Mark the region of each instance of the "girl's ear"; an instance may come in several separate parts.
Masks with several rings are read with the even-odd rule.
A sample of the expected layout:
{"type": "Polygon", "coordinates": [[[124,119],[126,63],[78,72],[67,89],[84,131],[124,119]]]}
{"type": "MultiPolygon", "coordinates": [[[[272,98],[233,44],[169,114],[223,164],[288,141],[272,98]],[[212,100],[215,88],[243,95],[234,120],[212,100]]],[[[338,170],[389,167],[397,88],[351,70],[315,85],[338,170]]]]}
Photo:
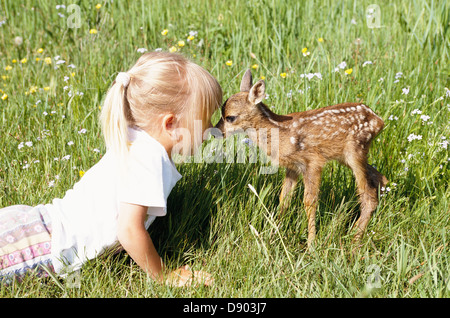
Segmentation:
{"type": "Polygon", "coordinates": [[[175,123],[176,119],[174,115],[172,114],[167,114],[162,117],[162,126],[163,130],[171,130],[175,129],[175,123]]]}

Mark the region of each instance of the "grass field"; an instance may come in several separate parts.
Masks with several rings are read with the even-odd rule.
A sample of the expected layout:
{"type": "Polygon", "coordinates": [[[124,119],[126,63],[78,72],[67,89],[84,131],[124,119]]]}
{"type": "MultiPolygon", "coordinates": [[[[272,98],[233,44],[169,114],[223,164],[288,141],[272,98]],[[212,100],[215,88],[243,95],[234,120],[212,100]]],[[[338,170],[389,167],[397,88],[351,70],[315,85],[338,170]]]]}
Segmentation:
{"type": "Polygon", "coordinates": [[[169,196],[169,214],[155,222],[149,230],[160,254],[171,268],[184,264],[213,273],[215,284],[212,288],[172,288],[152,283],[126,253],[97,259],[85,265],[73,284],[60,280],[26,277],[23,282],[0,287],[0,297],[450,297],[450,190],[449,186],[450,94],[450,3],[446,1],[378,1],[380,17],[379,24],[367,24],[367,8],[376,1],[113,1],[99,1],[100,6],[88,1],[65,2],[29,1],[2,0],[0,14],[0,207],[16,204],[37,205],[62,196],[106,152],[98,119],[102,99],[118,71],[126,71],[145,50],[176,50],[209,70],[221,84],[226,98],[239,90],[240,79],[245,69],[252,68],[254,78],[265,78],[268,96],[265,103],[278,113],[300,111],[343,102],[361,101],[368,105],[385,120],[385,128],[372,144],[369,161],[391,180],[359,248],[354,254],[351,228],[359,212],[354,179],[349,169],[331,162],[324,170],[318,211],[316,248],[309,253],[306,249],[307,223],[302,203],[303,185],[298,186],[293,204],[283,217],[278,217],[278,196],[285,173],[283,169],[272,175],[259,175],[260,163],[191,163],[177,166],[183,177],[169,196]],[[258,196],[250,190],[249,184],[255,188],[258,196]]]}

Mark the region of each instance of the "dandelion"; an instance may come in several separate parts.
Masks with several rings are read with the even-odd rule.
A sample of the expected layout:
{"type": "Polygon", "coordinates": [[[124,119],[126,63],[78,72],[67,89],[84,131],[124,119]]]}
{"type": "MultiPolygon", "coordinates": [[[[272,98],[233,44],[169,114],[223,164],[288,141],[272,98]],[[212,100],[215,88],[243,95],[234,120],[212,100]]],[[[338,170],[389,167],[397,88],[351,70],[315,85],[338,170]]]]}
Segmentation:
{"type": "Polygon", "coordinates": [[[50,57],[46,57],[45,59],[44,57],[44,62],[48,65],[52,64],[52,61],[50,57]]]}
{"type": "Polygon", "coordinates": [[[91,34],[97,34],[98,31],[95,29],[90,29],[89,32],[91,34]]]}
{"type": "Polygon", "coordinates": [[[228,60],[228,62],[227,60],[225,64],[228,66],[232,66],[233,65],[233,61],[232,60],[228,60]]]}
{"type": "Polygon", "coordinates": [[[345,74],[350,75],[352,73],[353,69],[351,68],[345,70],[345,74]]]}
{"type": "Polygon", "coordinates": [[[164,36],[166,36],[167,35],[169,30],[167,29],[165,29],[160,33],[164,36]]]}
{"type": "Polygon", "coordinates": [[[318,42],[322,43],[324,40],[321,36],[319,39],[318,37],[318,42]]]}
{"type": "Polygon", "coordinates": [[[18,46],[20,46],[23,42],[23,38],[19,36],[18,36],[14,38],[14,44],[18,46]]]}
{"type": "Polygon", "coordinates": [[[305,55],[305,57],[311,54],[310,53],[309,51],[308,53],[308,49],[306,47],[302,49],[302,53],[304,57],[305,55]]]}
{"type": "Polygon", "coordinates": [[[185,42],[181,40],[179,41],[177,42],[179,43],[177,43],[179,47],[184,47],[185,46],[185,42]]]}
{"type": "Polygon", "coordinates": [[[172,46],[169,50],[170,53],[173,53],[177,51],[177,48],[174,46],[172,46]]]}
{"type": "Polygon", "coordinates": [[[12,66],[8,65],[5,67],[6,72],[7,71],[8,71],[12,69],[12,66]]]}
{"type": "Polygon", "coordinates": [[[99,2],[96,6],[96,9],[99,10],[102,6],[99,2]]]}
{"type": "Polygon", "coordinates": [[[287,74],[284,72],[280,74],[280,77],[285,78],[286,78],[287,74]]]}
{"type": "Polygon", "coordinates": [[[4,102],[8,97],[9,96],[5,93],[4,93],[1,98],[4,102]]]}
{"type": "Polygon", "coordinates": [[[39,54],[43,53],[43,48],[39,48],[39,49],[35,52],[39,54]]]}

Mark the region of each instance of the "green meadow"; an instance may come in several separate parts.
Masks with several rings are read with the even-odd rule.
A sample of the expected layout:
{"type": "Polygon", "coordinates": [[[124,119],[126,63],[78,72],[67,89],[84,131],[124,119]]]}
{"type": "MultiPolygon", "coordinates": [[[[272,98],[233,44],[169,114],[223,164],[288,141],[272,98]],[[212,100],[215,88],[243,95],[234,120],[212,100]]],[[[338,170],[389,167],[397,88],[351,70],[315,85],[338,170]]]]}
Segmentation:
{"type": "MultiPolygon", "coordinates": [[[[152,282],[125,252],[100,258],[87,263],[69,282],[55,277],[39,278],[31,275],[18,282],[0,286],[1,297],[450,297],[450,190],[449,186],[450,96],[450,2],[442,0],[379,1],[255,1],[108,1],[53,1],[1,0],[0,8],[0,207],[18,204],[36,205],[64,195],[106,152],[98,118],[105,93],[119,71],[125,71],[147,50],[177,51],[207,69],[221,84],[225,99],[237,92],[244,71],[251,67],[254,79],[265,78],[267,95],[265,102],[274,112],[284,114],[345,102],[364,102],[385,120],[385,128],[372,143],[369,159],[390,181],[359,247],[354,250],[352,226],[358,217],[359,207],[353,175],[349,169],[330,162],[323,171],[317,219],[317,233],[315,249],[306,250],[307,222],[302,202],[303,186],[299,181],[292,204],[282,217],[279,212],[278,199],[285,172],[282,168],[273,174],[259,174],[263,162],[225,163],[185,163],[176,166],[183,176],[170,195],[167,216],[157,219],[148,231],[167,266],[175,268],[184,264],[210,272],[215,278],[214,287],[182,288],[168,287],[152,282]]],[[[220,113],[215,113],[213,123],[217,123],[220,113]]]]}

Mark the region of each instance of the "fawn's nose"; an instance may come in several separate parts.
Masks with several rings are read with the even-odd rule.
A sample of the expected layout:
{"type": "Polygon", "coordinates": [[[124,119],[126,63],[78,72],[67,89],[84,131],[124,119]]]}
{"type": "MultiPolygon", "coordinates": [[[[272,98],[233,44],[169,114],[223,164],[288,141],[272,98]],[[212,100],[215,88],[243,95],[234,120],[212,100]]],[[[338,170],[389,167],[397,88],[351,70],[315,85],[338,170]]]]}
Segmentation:
{"type": "Polygon", "coordinates": [[[223,118],[221,118],[218,123],[214,126],[214,129],[211,129],[211,134],[216,137],[222,137],[225,132],[224,129],[224,122],[223,118]]]}

